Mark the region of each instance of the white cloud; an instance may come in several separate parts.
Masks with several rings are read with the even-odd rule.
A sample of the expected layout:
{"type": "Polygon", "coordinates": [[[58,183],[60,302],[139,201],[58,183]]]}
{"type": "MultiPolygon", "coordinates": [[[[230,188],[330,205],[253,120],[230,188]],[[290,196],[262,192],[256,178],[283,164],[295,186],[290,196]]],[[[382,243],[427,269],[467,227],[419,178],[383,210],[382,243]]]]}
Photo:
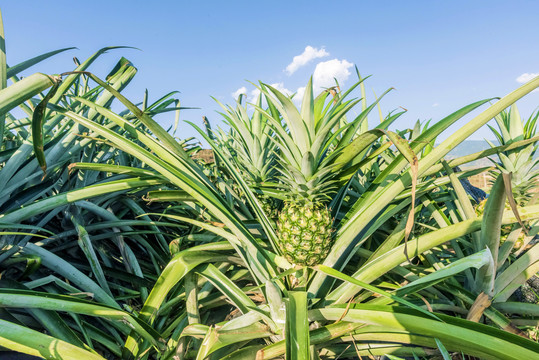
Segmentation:
{"type": "MultiPolygon", "coordinates": [[[[318,63],[315,68],[313,75],[313,92],[315,97],[325,89],[336,85],[335,77],[341,86],[347,81],[351,74],[349,69],[355,65],[347,60],[334,59],[327,61],[318,63]]],[[[294,57],[294,61],[287,67],[287,71],[294,65],[299,67],[300,61],[305,63],[317,57],[330,55],[323,49],[319,50],[308,46],[302,55],[294,57]],[[310,53],[324,54],[313,56],[304,54],[310,53]],[[303,61],[297,59],[303,56],[303,61]],[[308,60],[304,60],[309,56],[308,60]]],[[[297,105],[300,105],[305,92],[305,87],[300,87],[293,91],[285,87],[283,82],[269,84],[273,87],[288,97],[295,93],[293,100],[297,105]]],[[[246,87],[242,87],[230,94],[236,99],[241,94],[246,94],[248,102],[255,103],[261,91],[256,88],[248,92],[246,87]]],[[[293,71],[298,70],[296,67],[293,71]]]]}
{"type": "MultiPolygon", "coordinates": [[[[279,83],[275,83],[269,84],[269,85],[282,93],[287,96],[291,96],[294,92],[288,89],[283,85],[285,84],[281,82],[279,83]]],[[[250,92],[251,95],[249,99],[250,102],[255,103],[260,93],[260,90],[256,88],[250,92]]]]}
{"type": "Polygon", "coordinates": [[[249,102],[255,103],[260,93],[260,90],[257,88],[256,88],[250,92],[250,95],[248,99],[249,102]]]}
{"type": "Polygon", "coordinates": [[[291,75],[301,67],[305,65],[314,59],[329,56],[330,54],[323,48],[318,49],[311,46],[307,46],[302,54],[295,56],[290,64],[286,68],[287,75],[291,75]]]}
{"type": "Polygon", "coordinates": [[[293,99],[294,102],[299,105],[300,104],[301,104],[305,91],[306,88],[304,87],[300,87],[296,90],[296,94],[293,99]]]}
{"type": "Polygon", "coordinates": [[[281,83],[274,83],[269,85],[275,88],[275,89],[288,96],[291,96],[294,92],[284,87],[284,83],[280,82],[281,83]]]}
{"type": "Polygon", "coordinates": [[[435,102],[437,103],[434,103],[433,102],[432,107],[438,107],[439,105],[439,103],[435,102]]]}
{"type": "MultiPolygon", "coordinates": [[[[260,89],[256,88],[250,91],[248,91],[246,87],[241,87],[233,93],[230,94],[236,99],[241,94],[245,94],[247,98],[247,101],[252,103],[256,103],[257,100],[260,93],[260,89]]],[[[294,92],[288,89],[283,85],[285,84],[281,82],[279,83],[273,83],[269,85],[287,96],[291,96],[294,92]]]]}
{"type": "Polygon", "coordinates": [[[516,81],[520,83],[525,83],[529,81],[538,76],[539,76],[539,73],[524,73],[522,74],[516,78],[516,81]]]}
{"type": "Polygon", "coordinates": [[[344,59],[342,60],[335,59],[327,61],[318,63],[315,69],[313,76],[313,84],[315,95],[324,89],[330,87],[335,86],[335,82],[334,77],[338,80],[341,85],[348,79],[351,74],[349,70],[353,65],[353,64],[344,59]]]}
{"type": "Polygon", "coordinates": [[[234,92],[230,95],[232,95],[234,99],[236,99],[242,94],[247,94],[247,88],[244,86],[238,89],[234,92]]]}

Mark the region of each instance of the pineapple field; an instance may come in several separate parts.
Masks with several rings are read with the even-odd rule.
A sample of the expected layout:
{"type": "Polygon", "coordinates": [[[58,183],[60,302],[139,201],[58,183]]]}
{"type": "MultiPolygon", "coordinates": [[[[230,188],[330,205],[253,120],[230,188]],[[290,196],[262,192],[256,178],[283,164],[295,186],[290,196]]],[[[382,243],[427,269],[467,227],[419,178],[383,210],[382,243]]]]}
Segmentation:
{"type": "Polygon", "coordinates": [[[440,119],[396,130],[394,124],[407,110],[399,109],[383,114],[385,92],[371,99],[366,94],[367,79],[356,67],[354,84],[343,89],[338,82],[319,93],[310,78],[300,99],[262,81],[252,85],[260,92],[253,102],[241,94],[231,105],[215,99],[221,108],[218,120],[178,125],[179,113],[185,111],[176,92],[165,93],[152,103],[147,92],[141,102],[127,97],[124,90],[138,74],[134,63],[120,55],[123,47],[104,47],[59,75],[39,72],[42,60],[66,55],[71,48],[58,49],[8,66],[5,51],[0,51],[0,355],[52,359],[260,360],[265,359],[311,360],[382,359],[539,359],[539,205],[537,153],[539,111],[521,115],[517,102],[539,87],[539,76],[499,98],[476,99],[440,119]],[[447,154],[487,123],[495,140],[486,150],[448,159],[447,154]],[[93,70],[94,62],[107,52],[118,57],[116,65],[103,75],[93,70]],[[488,176],[488,194],[467,180],[477,175],[488,176]],[[198,138],[178,138],[177,126],[193,126],[198,138]],[[154,118],[161,113],[176,119],[175,125],[165,129],[154,118]],[[487,166],[470,168],[465,165],[478,160],[487,161],[487,166]],[[446,130],[459,121],[464,125],[452,132],[446,130]],[[24,78],[19,75],[28,68],[35,73],[24,78]]]}

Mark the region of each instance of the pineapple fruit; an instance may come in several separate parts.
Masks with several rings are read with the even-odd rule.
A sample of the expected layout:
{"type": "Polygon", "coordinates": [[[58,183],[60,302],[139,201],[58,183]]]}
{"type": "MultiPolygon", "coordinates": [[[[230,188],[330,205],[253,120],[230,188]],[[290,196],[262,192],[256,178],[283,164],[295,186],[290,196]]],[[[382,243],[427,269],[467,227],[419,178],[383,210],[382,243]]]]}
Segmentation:
{"type": "Polygon", "coordinates": [[[278,234],[281,244],[281,248],[288,261],[299,265],[312,266],[322,262],[330,251],[332,243],[331,235],[332,231],[332,222],[331,213],[324,205],[307,204],[287,202],[278,216],[277,227],[278,234]]]}
{"type": "Polygon", "coordinates": [[[516,297],[519,302],[531,303],[535,304],[539,303],[539,277],[535,275],[532,277],[518,289],[514,292],[516,297]]]}
{"type": "Polygon", "coordinates": [[[279,208],[280,204],[279,200],[274,198],[267,195],[260,194],[256,194],[258,200],[261,205],[264,212],[268,218],[272,219],[276,219],[279,213],[279,208]]]}

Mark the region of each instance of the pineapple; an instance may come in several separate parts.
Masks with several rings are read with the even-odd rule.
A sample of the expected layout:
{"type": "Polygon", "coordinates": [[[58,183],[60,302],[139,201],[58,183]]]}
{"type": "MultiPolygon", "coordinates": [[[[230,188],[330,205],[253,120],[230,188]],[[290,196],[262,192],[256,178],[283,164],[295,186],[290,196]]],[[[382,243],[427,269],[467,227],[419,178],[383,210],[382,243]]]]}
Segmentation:
{"type": "Polygon", "coordinates": [[[267,195],[256,193],[255,195],[260,203],[264,212],[269,218],[273,219],[277,218],[277,217],[279,213],[280,202],[279,200],[267,195]]]}
{"type": "Polygon", "coordinates": [[[281,249],[289,261],[299,265],[312,266],[322,262],[330,251],[332,245],[331,232],[333,220],[332,222],[331,212],[323,205],[318,205],[310,203],[296,202],[289,201],[285,203],[283,210],[278,214],[277,228],[281,249]]]}
{"type": "Polygon", "coordinates": [[[280,248],[283,254],[291,263],[302,266],[314,266],[324,261],[333,245],[333,218],[327,203],[336,189],[337,178],[345,164],[336,164],[333,160],[351,140],[352,136],[343,136],[339,139],[335,133],[345,121],[345,115],[358,101],[343,102],[343,99],[333,98],[326,104],[329,91],[325,91],[314,100],[312,78],[306,87],[300,112],[290,99],[269,85],[261,85],[260,90],[264,94],[272,112],[266,114],[276,134],[275,139],[279,149],[278,165],[281,195],[285,200],[277,219],[277,233],[280,248]]]}
{"type": "Polygon", "coordinates": [[[539,302],[539,290],[537,286],[533,286],[537,281],[537,276],[534,276],[522,285],[515,293],[516,298],[520,302],[536,304],[539,302]]]}

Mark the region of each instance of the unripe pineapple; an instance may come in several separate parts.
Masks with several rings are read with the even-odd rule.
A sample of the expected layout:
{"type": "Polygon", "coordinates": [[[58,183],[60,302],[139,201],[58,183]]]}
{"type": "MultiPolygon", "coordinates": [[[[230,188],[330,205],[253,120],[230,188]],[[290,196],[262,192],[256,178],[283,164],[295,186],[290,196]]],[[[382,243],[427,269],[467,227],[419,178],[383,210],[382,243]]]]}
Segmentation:
{"type": "MultiPolygon", "coordinates": [[[[271,86],[262,85],[260,89],[273,109],[268,118],[276,135],[274,139],[278,146],[279,152],[278,158],[279,186],[285,198],[282,210],[277,217],[277,230],[278,244],[283,254],[291,263],[302,266],[314,266],[323,262],[329,253],[333,244],[333,217],[326,203],[339,186],[339,177],[346,166],[348,161],[337,161],[337,156],[344,153],[353,138],[352,132],[339,141],[335,134],[345,122],[343,116],[355,103],[344,105],[341,98],[328,98],[329,92],[322,93],[314,99],[311,79],[305,89],[301,107],[299,111],[290,99],[271,86]]],[[[355,132],[353,125],[350,130],[355,132]]]]}
{"type": "Polygon", "coordinates": [[[277,218],[278,214],[279,200],[276,199],[266,195],[256,194],[257,198],[261,205],[264,212],[268,218],[273,219],[277,218]]]}
{"type": "Polygon", "coordinates": [[[279,213],[277,225],[277,232],[280,242],[281,249],[288,261],[298,265],[308,266],[312,266],[322,262],[327,257],[332,245],[332,222],[331,213],[325,206],[321,205],[309,204],[303,205],[296,203],[285,203],[283,210],[279,213]]]}
{"type": "Polygon", "coordinates": [[[537,290],[532,287],[528,282],[526,282],[518,289],[515,292],[516,297],[519,302],[530,303],[537,304],[539,299],[538,295],[537,290]]]}

